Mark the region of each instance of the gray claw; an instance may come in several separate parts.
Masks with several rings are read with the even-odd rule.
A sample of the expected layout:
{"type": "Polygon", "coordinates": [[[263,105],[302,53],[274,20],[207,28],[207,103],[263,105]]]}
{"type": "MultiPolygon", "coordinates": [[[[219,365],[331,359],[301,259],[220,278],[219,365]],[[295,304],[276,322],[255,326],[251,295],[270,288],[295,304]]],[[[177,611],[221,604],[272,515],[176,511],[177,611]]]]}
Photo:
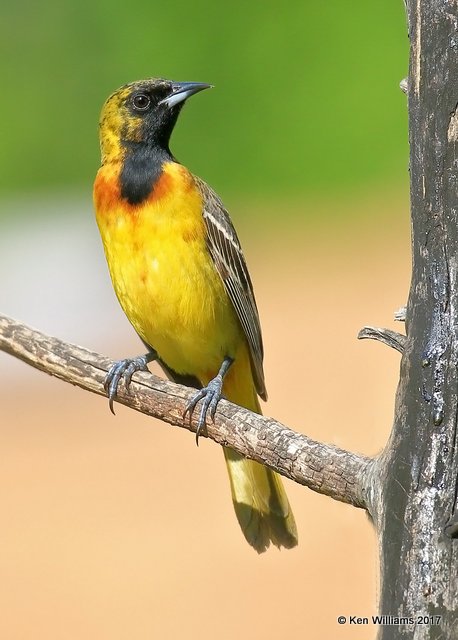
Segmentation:
{"type": "Polygon", "coordinates": [[[209,382],[207,386],[201,389],[186,406],[183,416],[185,418],[189,413],[189,420],[191,422],[194,411],[199,401],[203,399],[196,430],[196,441],[197,445],[202,428],[205,426],[208,411],[213,422],[214,422],[217,406],[221,397],[221,393],[223,382],[223,377],[219,375],[209,382]]]}
{"type": "Polygon", "coordinates": [[[128,390],[130,386],[133,374],[141,370],[147,370],[147,363],[148,361],[146,356],[140,356],[135,358],[121,360],[114,363],[109,370],[104,383],[104,387],[109,399],[109,406],[112,413],[115,414],[113,403],[116,398],[119,384],[122,377],[126,388],[128,390]]]}

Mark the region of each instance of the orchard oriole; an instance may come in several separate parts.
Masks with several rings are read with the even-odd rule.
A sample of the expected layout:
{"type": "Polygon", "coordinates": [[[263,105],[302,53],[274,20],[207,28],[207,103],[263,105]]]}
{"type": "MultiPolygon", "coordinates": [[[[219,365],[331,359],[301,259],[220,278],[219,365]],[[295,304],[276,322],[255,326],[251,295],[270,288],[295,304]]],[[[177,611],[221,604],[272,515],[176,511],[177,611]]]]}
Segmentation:
{"type": "MultiPolygon", "coordinates": [[[[103,105],[100,122],[101,165],[93,187],[96,215],[115,292],[124,311],[148,350],[146,355],[117,362],[107,376],[106,386],[112,408],[120,378],[128,385],[133,374],[155,359],[173,380],[199,389],[187,409],[191,415],[198,402],[202,401],[197,432],[205,423],[207,411],[213,416],[222,393],[230,401],[261,413],[258,397],[267,398],[263,369],[263,347],[258,313],[250,277],[238,238],[228,214],[216,193],[175,159],[169,149],[169,140],[180,111],[186,99],[211,85],[158,79],[148,79],[125,85],[112,94],[103,105]]],[[[260,553],[271,543],[289,548],[297,544],[296,524],[281,480],[277,473],[224,448],[236,515],[247,541],[260,553]]]]}

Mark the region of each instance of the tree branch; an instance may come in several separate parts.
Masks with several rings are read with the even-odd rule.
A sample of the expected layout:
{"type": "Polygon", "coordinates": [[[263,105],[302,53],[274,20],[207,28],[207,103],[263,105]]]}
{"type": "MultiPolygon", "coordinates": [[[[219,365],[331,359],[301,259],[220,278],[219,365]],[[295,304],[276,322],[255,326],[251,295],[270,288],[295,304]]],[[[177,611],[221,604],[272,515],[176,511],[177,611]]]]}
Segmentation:
{"type": "Polygon", "coordinates": [[[364,326],[358,333],[358,339],[371,339],[379,341],[388,346],[402,353],[403,353],[407,337],[404,335],[386,328],[380,328],[368,326],[364,326]]]}
{"type": "MultiPolygon", "coordinates": [[[[268,466],[285,476],[317,492],[360,508],[368,508],[368,498],[366,494],[367,479],[374,460],[311,439],[290,429],[273,419],[256,414],[222,399],[218,406],[214,425],[210,422],[202,434],[222,445],[230,447],[241,454],[268,466]]],[[[97,394],[104,395],[103,383],[107,372],[113,361],[108,358],[41,333],[5,316],[0,314],[0,349],[36,368],[65,381],[97,394]]],[[[145,372],[139,372],[134,375],[129,391],[121,383],[118,395],[119,402],[142,413],[159,419],[172,425],[196,432],[196,422],[182,419],[183,410],[195,391],[145,372]]]]}

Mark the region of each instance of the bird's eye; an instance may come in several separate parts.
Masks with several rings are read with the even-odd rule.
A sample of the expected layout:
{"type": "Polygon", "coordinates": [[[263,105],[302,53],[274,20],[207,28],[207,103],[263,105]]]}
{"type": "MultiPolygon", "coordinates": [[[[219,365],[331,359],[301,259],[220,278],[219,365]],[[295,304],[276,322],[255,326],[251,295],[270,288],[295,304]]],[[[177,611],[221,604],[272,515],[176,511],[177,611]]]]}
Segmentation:
{"type": "Polygon", "coordinates": [[[147,110],[151,103],[151,101],[148,95],[143,93],[133,95],[132,102],[133,106],[135,110],[139,111],[143,111],[147,110]]]}

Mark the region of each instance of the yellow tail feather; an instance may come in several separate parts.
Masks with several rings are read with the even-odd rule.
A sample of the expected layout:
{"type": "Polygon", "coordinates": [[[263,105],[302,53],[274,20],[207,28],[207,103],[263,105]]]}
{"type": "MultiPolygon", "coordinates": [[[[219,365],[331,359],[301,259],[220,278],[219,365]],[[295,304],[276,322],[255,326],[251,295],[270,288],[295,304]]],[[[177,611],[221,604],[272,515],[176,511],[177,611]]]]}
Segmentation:
{"type": "MultiPolygon", "coordinates": [[[[295,521],[281,478],[278,474],[258,463],[247,459],[228,448],[223,448],[230,481],[233,503],[237,518],[246,539],[250,545],[260,553],[266,551],[272,542],[277,547],[291,548],[297,545],[298,539],[295,521]]],[[[257,413],[262,413],[253,381],[248,351],[244,348],[239,353],[225,379],[223,393],[226,398],[257,413]]]]}
{"type": "Polygon", "coordinates": [[[285,491],[280,476],[271,470],[256,462],[243,457],[231,449],[224,448],[224,452],[231,485],[232,498],[237,518],[247,542],[259,553],[266,551],[271,542],[278,547],[292,548],[297,545],[297,530],[293,514],[285,491]]]}

